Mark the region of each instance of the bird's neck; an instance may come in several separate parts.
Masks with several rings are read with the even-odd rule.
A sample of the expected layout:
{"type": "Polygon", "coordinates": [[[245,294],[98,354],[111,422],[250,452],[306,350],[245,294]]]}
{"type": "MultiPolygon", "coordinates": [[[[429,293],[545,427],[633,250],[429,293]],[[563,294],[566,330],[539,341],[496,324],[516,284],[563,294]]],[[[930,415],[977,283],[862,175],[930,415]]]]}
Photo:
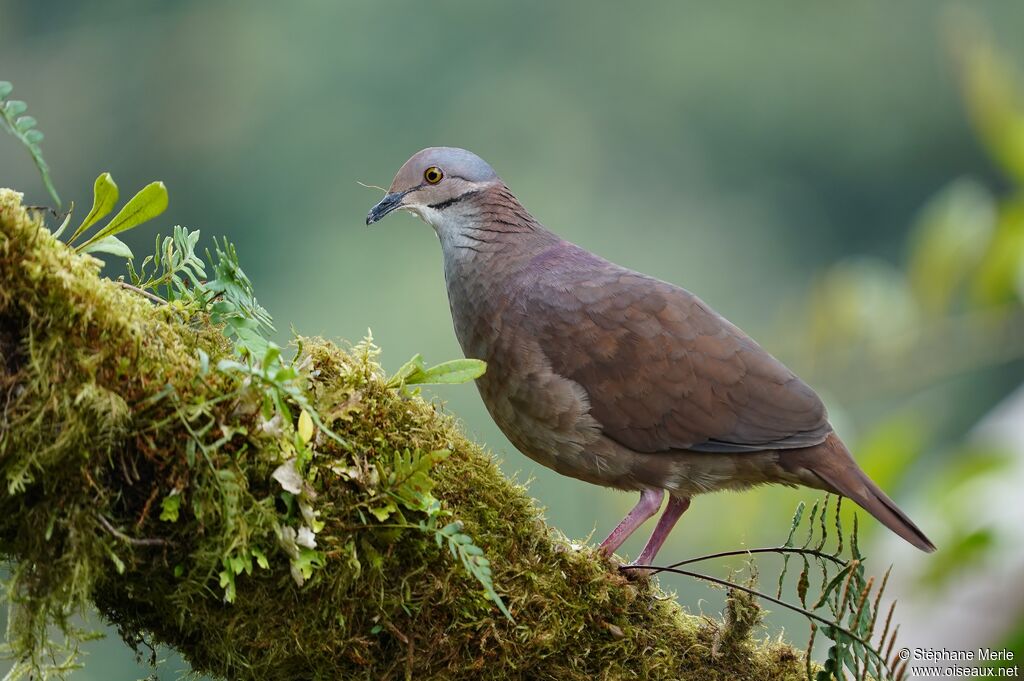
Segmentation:
{"type": "Polygon", "coordinates": [[[436,215],[430,220],[441,242],[444,258],[444,270],[450,305],[457,335],[467,356],[484,358],[489,341],[487,317],[517,297],[518,275],[529,268],[533,259],[559,243],[560,239],[537,222],[504,186],[486,189],[444,209],[442,215],[436,215]]]}
{"type": "Polygon", "coordinates": [[[504,185],[492,185],[466,194],[461,199],[442,208],[428,208],[429,213],[423,216],[433,227],[440,241],[444,252],[446,269],[489,267],[492,261],[499,259],[507,266],[514,267],[518,261],[530,258],[559,239],[533,218],[504,185]]]}

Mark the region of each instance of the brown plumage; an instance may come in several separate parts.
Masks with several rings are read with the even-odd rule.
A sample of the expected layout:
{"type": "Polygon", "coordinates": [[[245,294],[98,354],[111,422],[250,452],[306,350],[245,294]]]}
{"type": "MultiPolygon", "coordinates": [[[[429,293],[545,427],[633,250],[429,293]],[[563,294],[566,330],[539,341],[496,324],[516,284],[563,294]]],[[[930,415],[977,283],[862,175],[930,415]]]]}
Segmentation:
{"type": "Polygon", "coordinates": [[[521,205],[487,164],[466,150],[433,147],[417,153],[400,170],[387,196],[369,213],[368,225],[395,209],[411,210],[433,226],[441,241],[450,303],[456,334],[466,355],[487,361],[487,373],[476,381],[487,409],[511,442],[527,456],[564,474],[597,484],[641,492],[641,500],[601,546],[610,554],[659,507],[665,490],[671,500],[637,564],[649,564],[693,495],[721,489],[740,489],[763,483],[800,484],[841,494],[855,501],[901,537],[925,551],[935,550],[930,541],[859,468],[828,422],[824,406],[814,391],[749,337],[686,290],[613,264],[545,230],[521,205]]]}

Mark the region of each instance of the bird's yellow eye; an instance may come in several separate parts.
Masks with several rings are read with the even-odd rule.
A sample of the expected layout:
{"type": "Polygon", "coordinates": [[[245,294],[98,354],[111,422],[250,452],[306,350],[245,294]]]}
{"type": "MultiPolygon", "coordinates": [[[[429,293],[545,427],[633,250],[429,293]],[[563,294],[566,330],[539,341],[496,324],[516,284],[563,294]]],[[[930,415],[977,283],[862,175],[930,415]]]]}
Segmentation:
{"type": "Polygon", "coordinates": [[[443,173],[439,167],[431,166],[425,170],[424,175],[425,181],[430,184],[437,184],[443,177],[443,173]]]}

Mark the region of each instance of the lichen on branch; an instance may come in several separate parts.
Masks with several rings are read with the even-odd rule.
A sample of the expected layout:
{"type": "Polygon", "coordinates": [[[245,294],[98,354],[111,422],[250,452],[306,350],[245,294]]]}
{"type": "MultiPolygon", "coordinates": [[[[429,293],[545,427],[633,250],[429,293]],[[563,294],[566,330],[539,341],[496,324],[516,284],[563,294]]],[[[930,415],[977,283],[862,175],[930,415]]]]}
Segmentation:
{"type": "Polygon", "coordinates": [[[723,623],[691,616],[649,582],[628,580],[590,548],[576,549],[547,524],[524,488],[503,476],[491,458],[434,405],[384,377],[369,342],[345,350],[320,339],[297,339],[293,366],[306,406],[285,392],[277,405],[250,372],[230,370],[236,351],[207,314],[159,303],[99,276],[100,262],[55,240],[12,190],[0,190],[0,546],[10,570],[6,593],[11,615],[9,654],[23,672],[59,674],[75,662],[52,655],[63,646],[71,651],[84,634],[73,627],[74,616],[93,604],[130,645],[168,644],[178,650],[197,672],[230,679],[720,679],[803,679],[802,656],[785,644],[719,634],[723,623]],[[443,544],[439,531],[451,527],[484,551],[494,586],[512,618],[506,617],[473,574],[443,544]],[[68,640],[51,644],[55,630],[68,640]]]}

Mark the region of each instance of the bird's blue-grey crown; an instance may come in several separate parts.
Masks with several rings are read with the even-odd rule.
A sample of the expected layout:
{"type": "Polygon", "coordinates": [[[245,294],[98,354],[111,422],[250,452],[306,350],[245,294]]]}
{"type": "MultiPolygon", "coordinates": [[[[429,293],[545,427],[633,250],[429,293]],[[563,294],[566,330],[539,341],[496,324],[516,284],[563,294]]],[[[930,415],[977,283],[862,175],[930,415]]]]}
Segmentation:
{"type": "Polygon", "coordinates": [[[476,154],[464,149],[453,147],[431,147],[422,150],[411,157],[403,166],[396,175],[395,182],[403,178],[403,174],[407,171],[415,178],[421,177],[426,169],[432,166],[437,166],[451,177],[459,177],[471,182],[487,182],[497,179],[497,175],[491,166],[476,154]]]}
{"type": "Polygon", "coordinates": [[[500,181],[492,167],[480,157],[465,149],[450,147],[430,147],[417,152],[400,168],[385,197],[368,214],[366,223],[371,224],[378,221],[393,210],[418,206],[443,204],[447,201],[454,201],[486,184],[500,181]]]}

